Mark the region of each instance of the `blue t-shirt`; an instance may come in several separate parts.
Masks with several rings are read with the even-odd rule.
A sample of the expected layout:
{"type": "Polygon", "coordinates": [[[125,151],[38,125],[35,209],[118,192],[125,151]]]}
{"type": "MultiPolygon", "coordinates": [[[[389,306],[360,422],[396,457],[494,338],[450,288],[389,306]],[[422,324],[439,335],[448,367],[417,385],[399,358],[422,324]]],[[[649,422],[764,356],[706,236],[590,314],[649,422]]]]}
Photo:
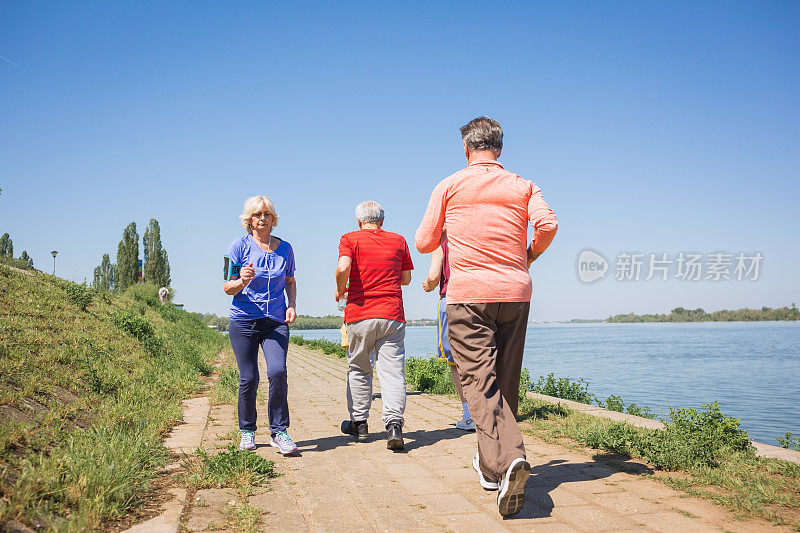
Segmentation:
{"type": "Polygon", "coordinates": [[[284,294],[287,277],[294,277],[295,263],[292,246],[283,239],[274,252],[266,252],[257,245],[250,233],[232,242],[226,253],[233,263],[240,264],[243,268],[252,262],[255,270],[255,278],[233,298],[230,310],[230,320],[252,320],[266,317],[279,322],[286,322],[286,305],[284,294]]]}

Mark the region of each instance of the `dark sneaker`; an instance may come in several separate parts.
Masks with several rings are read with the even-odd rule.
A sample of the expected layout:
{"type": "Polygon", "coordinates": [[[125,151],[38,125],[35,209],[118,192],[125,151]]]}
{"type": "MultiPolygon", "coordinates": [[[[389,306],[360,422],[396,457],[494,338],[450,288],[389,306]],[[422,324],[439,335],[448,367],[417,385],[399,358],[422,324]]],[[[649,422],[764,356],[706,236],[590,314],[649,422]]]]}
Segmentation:
{"type": "Polygon", "coordinates": [[[387,427],[387,448],[391,450],[404,450],[404,441],[403,441],[401,425],[398,423],[390,423],[387,427]]]}
{"type": "Polygon", "coordinates": [[[359,441],[363,442],[369,440],[367,421],[355,421],[347,420],[342,422],[341,427],[342,433],[354,436],[359,441]]]}
{"type": "Polygon", "coordinates": [[[524,492],[525,485],[530,474],[531,466],[524,458],[517,458],[511,464],[499,483],[499,491],[497,500],[499,513],[504,517],[507,517],[516,514],[523,508],[525,499],[524,492]]]}

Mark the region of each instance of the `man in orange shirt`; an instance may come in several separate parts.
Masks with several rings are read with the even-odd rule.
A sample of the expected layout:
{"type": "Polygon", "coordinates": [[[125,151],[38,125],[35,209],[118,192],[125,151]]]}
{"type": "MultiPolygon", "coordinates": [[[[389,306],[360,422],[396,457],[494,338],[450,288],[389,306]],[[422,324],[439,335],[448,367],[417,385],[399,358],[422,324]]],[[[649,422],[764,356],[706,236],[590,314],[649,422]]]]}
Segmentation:
{"type": "Polygon", "coordinates": [[[482,486],[488,490],[498,490],[498,510],[503,517],[515,514],[524,506],[524,487],[530,473],[521,433],[516,422],[522,359],[532,288],[529,267],[551,243],[557,230],[557,219],[536,185],[505,169],[497,160],[502,150],[503,136],[500,124],[488,117],[479,117],[460,128],[468,167],[450,176],[438,184],[432,194],[424,217],[416,233],[416,247],[422,253],[432,253],[441,243],[445,225],[450,255],[450,275],[447,298],[450,343],[468,405],[477,429],[478,452],[473,462],[482,486]],[[532,243],[527,243],[527,224],[534,227],[532,243]]]}

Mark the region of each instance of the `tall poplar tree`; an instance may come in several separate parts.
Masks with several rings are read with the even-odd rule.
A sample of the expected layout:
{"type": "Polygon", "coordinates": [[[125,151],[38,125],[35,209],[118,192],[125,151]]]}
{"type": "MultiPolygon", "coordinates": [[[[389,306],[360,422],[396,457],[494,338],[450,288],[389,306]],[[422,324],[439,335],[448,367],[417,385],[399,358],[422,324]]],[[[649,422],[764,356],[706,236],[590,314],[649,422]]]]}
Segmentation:
{"type": "Polygon", "coordinates": [[[137,231],[135,222],[131,222],[124,230],[122,239],[118,245],[117,262],[117,267],[115,285],[118,291],[122,292],[130,286],[136,284],[138,280],[139,238],[137,231]]]}
{"type": "Polygon", "coordinates": [[[0,256],[6,256],[9,258],[13,258],[13,242],[11,238],[9,233],[4,233],[0,239],[0,256]]]}
{"type": "Polygon", "coordinates": [[[33,260],[28,254],[26,250],[23,250],[22,255],[21,253],[20,259],[23,263],[24,261],[25,268],[30,269],[28,270],[33,270],[33,260]]]}
{"type": "Polygon", "coordinates": [[[96,290],[107,291],[111,291],[115,289],[116,265],[112,264],[110,260],[109,254],[103,254],[101,264],[94,269],[94,280],[93,285],[96,290]]]}
{"type": "Polygon", "coordinates": [[[170,282],[170,270],[167,253],[163,248],[160,233],[160,226],[157,220],[153,218],[144,233],[143,238],[144,268],[144,280],[155,284],[158,286],[168,286],[170,282]]]}

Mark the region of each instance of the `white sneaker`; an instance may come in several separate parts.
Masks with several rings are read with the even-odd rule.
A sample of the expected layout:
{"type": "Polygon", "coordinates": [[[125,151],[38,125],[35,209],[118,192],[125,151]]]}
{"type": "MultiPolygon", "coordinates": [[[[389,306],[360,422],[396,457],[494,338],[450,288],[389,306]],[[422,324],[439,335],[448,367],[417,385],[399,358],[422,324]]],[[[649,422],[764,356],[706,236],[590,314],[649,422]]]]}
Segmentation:
{"type": "Polygon", "coordinates": [[[466,431],[475,431],[475,426],[474,422],[471,418],[466,420],[463,414],[461,418],[456,422],[455,427],[458,429],[466,431]]]}
{"type": "Polygon", "coordinates": [[[476,451],[473,461],[473,467],[479,476],[480,483],[483,488],[488,491],[498,490],[498,483],[487,480],[483,475],[480,469],[479,464],[479,455],[476,451]]]}
{"type": "Polygon", "coordinates": [[[504,517],[510,516],[516,514],[523,508],[525,499],[524,492],[525,485],[530,475],[530,465],[524,458],[518,458],[513,461],[505,474],[499,483],[499,490],[497,502],[500,514],[504,517]]]}
{"type": "Polygon", "coordinates": [[[298,449],[296,445],[292,440],[286,431],[278,431],[270,438],[270,446],[278,448],[279,453],[286,455],[297,452],[298,449]]]}
{"type": "Polygon", "coordinates": [[[239,450],[247,450],[251,451],[256,449],[255,438],[255,434],[253,431],[245,430],[240,431],[241,436],[241,440],[239,446],[239,450]]]}

